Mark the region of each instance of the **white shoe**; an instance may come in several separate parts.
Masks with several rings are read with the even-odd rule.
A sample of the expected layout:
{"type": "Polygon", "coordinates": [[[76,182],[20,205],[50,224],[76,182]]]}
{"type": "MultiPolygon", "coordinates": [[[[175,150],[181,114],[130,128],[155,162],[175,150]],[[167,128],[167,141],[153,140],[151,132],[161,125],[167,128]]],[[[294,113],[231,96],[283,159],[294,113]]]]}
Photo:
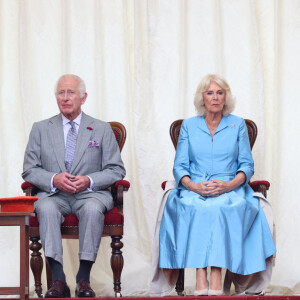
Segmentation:
{"type": "Polygon", "coordinates": [[[220,290],[215,290],[209,289],[208,292],[208,296],[219,296],[223,295],[223,290],[222,289],[220,290]]]}
{"type": "Polygon", "coordinates": [[[204,288],[206,289],[199,290],[195,290],[194,292],[194,296],[207,296],[208,294],[208,288],[204,288]]]}

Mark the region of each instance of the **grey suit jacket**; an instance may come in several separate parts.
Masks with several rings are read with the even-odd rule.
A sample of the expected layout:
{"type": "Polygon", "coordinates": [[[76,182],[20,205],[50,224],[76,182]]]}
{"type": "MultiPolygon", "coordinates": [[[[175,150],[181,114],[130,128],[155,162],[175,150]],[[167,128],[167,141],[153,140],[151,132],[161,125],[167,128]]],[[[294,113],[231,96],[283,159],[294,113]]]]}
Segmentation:
{"type": "MultiPolygon", "coordinates": [[[[108,210],[113,207],[112,194],[108,191],[108,187],[125,176],[125,172],[118,145],[111,127],[108,123],[99,120],[82,113],[81,123],[79,129],[75,154],[70,173],[73,175],[87,175],[91,177],[95,183],[95,187],[94,191],[85,191],[75,194],[75,198],[82,199],[89,197],[93,197],[100,200],[106,206],[108,210]],[[88,147],[89,141],[97,141],[92,143],[94,147],[88,147]]],[[[23,179],[35,185],[39,189],[37,196],[41,199],[61,192],[58,190],[51,194],[50,187],[51,180],[54,174],[66,172],[64,160],[65,154],[65,147],[61,113],[51,118],[33,124],[24,158],[23,171],[22,175],[23,179]]]]}

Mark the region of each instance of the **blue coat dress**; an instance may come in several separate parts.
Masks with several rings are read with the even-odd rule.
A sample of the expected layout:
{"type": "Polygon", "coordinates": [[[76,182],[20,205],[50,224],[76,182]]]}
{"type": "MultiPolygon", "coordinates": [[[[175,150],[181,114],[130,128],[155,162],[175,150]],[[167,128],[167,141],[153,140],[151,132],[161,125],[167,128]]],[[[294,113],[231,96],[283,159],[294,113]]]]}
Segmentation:
{"type": "Polygon", "coordinates": [[[181,127],[173,170],[177,188],[170,192],[165,208],[160,230],[160,246],[159,267],[172,269],[189,267],[198,268],[213,266],[229,269],[231,272],[246,275],[265,270],[266,266],[265,259],[274,254],[276,251],[266,218],[259,204],[259,199],[253,196],[253,191],[248,183],[254,172],[254,165],[250,148],[247,127],[243,119],[233,115],[223,116],[216,131],[212,137],[203,117],[198,116],[184,120],[181,127]],[[240,170],[244,172],[247,178],[244,184],[229,192],[216,197],[204,197],[185,188],[180,182],[181,178],[186,175],[190,176],[191,180],[196,183],[213,179],[228,181],[232,180],[240,170]]]}

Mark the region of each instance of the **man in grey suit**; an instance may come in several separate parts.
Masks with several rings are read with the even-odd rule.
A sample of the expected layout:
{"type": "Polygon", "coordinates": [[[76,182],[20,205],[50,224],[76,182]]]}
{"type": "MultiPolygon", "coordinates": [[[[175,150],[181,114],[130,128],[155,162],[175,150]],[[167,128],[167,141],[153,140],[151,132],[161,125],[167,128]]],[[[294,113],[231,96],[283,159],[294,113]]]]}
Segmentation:
{"type": "Polygon", "coordinates": [[[96,296],[89,283],[90,272],[98,252],[104,224],[104,214],[114,206],[111,194],[108,189],[111,185],[125,176],[125,171],[116,139],[109,124],[86,115],[81,110],[81,105],[85,103],[87,96],[84,81],[76,75],[67,74],[60,77],[57,83],[55,92],[60,114],[48,119],[33,124],[25,154],[22,177],[27,181],[35,185],[38,189],[38,200],[35,204],[35,209],[40,225],[40,235],[46,258],[52,272],[53,279],[51,288],[46,292],[45,297],[52,298],[70,297],[70,292],[63,269],[62,246],[60,227],[65,215],[73,213],[77,215],[79,222],[79,254],[80,264],[76,279],[77,283],[75,293],[76,297],[92,297],[96,296]]]}

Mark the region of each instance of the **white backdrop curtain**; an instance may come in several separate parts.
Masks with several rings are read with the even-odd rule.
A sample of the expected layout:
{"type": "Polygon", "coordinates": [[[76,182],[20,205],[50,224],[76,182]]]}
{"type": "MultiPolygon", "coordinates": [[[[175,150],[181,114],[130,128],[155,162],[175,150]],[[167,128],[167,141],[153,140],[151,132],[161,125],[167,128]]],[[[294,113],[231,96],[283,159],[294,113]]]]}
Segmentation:
{"type": "MultiPolygon", "coordinates": [[[[169,126],[176,119],[194,116],[193,96],[200,80],[206,73],[219,73],[227,79],[237,100],[235,114],[255,121],[258,127],[258,138],[253,150],[256,172],[253,179],[266,179],[272,183],[268,196],[273,206],[277,230],[277,259],[269,292],[273,294],[300,293],[300,265],[299,254],[300,210],[298,184],[300,142],[299,138],[300,84],[300,0],[70,0],[0,0],[0,170],[0,197],[21,195],[21,176],[24,151],[33,122],[50,117],[58,112],[53,89],[57,78],[63,73],[73,73],[83,77],[87,86],[88,98],[82,109],[87,113],[106,121],[120,120],[126,127],[128,136],[122,155],[127,171],[126,179],[131,182],[131,187],[125,198],[125,230],[123,251],[125,263],[122,275],[122,295],[147,295],[149,291],[151,248],[156,216],[162,194],[160,185],[163,180],[172,179],[172,166],[175,152],[169,136],[169,126]]],[[[0,227],[0,286],[18,284],[18,241],[17,228],[0,227]]],[[[92,270],[91,282],[98,295],[113,296],[112,275],[109,264],[110,252],[110,239],[105,237],[102,241],[97,261],[92,270]]],[[[74,293],[76,273],[78,267],[77,240],[64,242],[64,257],[67,280],[74,293]]],[[[194,270],[188,270],[186,278],[186,292],[191,293],[195,285],[194,270]]],[[[31,275],[31,295],[33,295],[33,279],[31,275]]],[[[46,289],[45,278],[43,274],[43,288],[46,289]]]]}

